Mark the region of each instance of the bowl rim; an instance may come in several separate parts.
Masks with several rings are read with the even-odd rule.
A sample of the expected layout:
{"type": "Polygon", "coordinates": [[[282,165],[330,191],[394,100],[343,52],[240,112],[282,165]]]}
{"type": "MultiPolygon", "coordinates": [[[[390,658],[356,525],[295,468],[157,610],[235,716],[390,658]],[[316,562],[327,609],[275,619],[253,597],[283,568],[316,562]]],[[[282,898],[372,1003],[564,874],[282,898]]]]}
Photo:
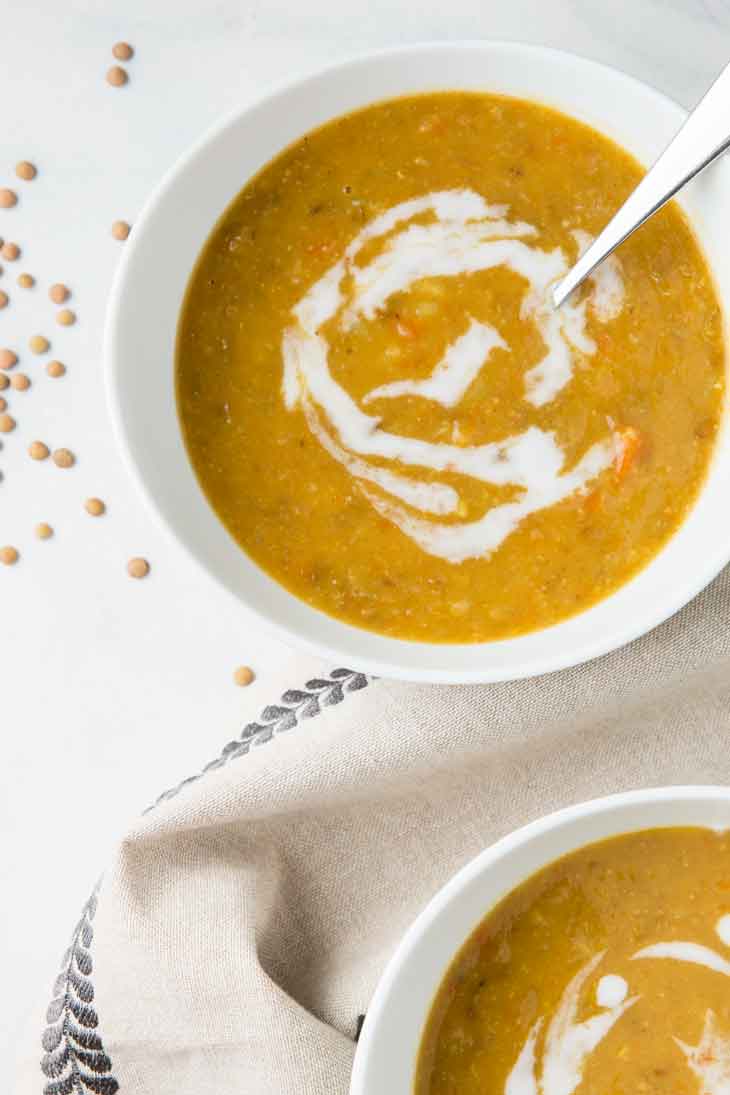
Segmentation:
{"type": "MultiPolygon", "coordinates": [[[[477,39],[418,43],[357,53],[272,87],[242,105],[234,107],[204,132],[170,167],[145,202],[116,270],[107,304],[103,348],[106,395],[113,433],[124,463],[157,524],[201,570],[259,622],[263,628],[281,642],[328,661],[345,662],[356,669],[377,676],[428,683],[489,683],[530,678],[591,661],[624,645],[654,629],[694,598],[717,574],[730,558],[730,544],[706,552],[692,575],[665,591],[652,610],[643,612],[640,621],[630,614],[593,637],[562,645],[556,643],[552,650],[522,653],[518,669],[506,664],[449,668],[411,665],[394,655],[377,656],[338,649],[337,645],[266,614],[231,588],[227,581],[205,562],[165,516],[146,481],[125,428],[121,394],[123,383],[121,355],[115,352],[120,311],[137,242],[179,178],[206,148],[247,115],[262,106],[288,99],[294,93],[330,77],[390,57],[410,58],[467,51],[477,53],[492,50],[522,58],[531,55],[554,59],[588,75],[599,70],[631,86],[643,96],[676,113],[678,125],[688,113],[670,97],[633,76],[607,64],[562,49],[511,40],[477,39]]],[[[379,634],[396,652],[399,646],[456,651],[495,647],[495,641],[507,644],[526,637],[477,643],[459,644],[397,639],[379,634]]],[[[345,630],[373,637],[368,630],[337,620],[345,630]]],[[[293,600],[305,603],[279,583],[275,583],[293,600]]],[[[590,605],[575,617],[586,616],[596,606],[590,605]]],[[[329,620],[336,619],[310,606],[306,606],[329,620]]],[[[528,634],[546,634],[552,627],[547,627],[528,634]]],[[[374,94],[372,102],[382,101],[374,94]]]]}
{"type": "MultiPolygon", "coordinates": [[[[390,992],[401,976],[412,951],[429,927],[452,902],[457,901],[470,882],[492,870],[515,852],[546,834],[555,833],[589,817],[594,818],[657,803],[672,804],[697,803],[702,805],[714,802],[730,803],[730,787],[710,784],[678,784],[636,789],[599,796],[552,811],[510,831],[473,857],[437,890],[401,937],[381,974],[369,1003],[356,1048],[348,1095],[369,1095],[366,1071],[390,992]]],[[[616,828],[614,836],[670,826],[651,824],[644,826],[639,823],[635,828],[616,828]]],[[[531,870],[507,890],[505,898],[536,872],[531,870]]],[[[574,852],[598,842],[592,838],[575,845],[574,852]]],[[[452,959],[468,939],[468,934],[454,948],[452,959]]],[[[484,909],[483,917],[487,916],[503,897],[484,909]]],[[[545,861],[545,866],[563,857],[560,853],[545,861]]],[[[714,828],[709,823],[697,827],[714,828]]],[[[598,840],[612,838],[610,834],[598,840]]]]}

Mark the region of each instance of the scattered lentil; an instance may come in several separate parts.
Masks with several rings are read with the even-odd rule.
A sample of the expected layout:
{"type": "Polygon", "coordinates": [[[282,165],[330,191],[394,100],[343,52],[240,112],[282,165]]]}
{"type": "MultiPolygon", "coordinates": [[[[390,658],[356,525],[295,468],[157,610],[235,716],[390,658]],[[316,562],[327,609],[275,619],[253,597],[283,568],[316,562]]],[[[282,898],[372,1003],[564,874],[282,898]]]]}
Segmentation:
{"type": "Polygon", "coordinates": [[[121,241],[126,240],[130,234],[131,228],[127,222],[121,220],[117,220],[113,222],[111,231],[114,238],[121,241]]]}
{"type": "Polygon", "coordinates": [[[29,347],[34,354],[41,354],[47,352],[50,348],[50,342],[43,335],[33,335],[29,340],[29,347]]]}
{"type": "Polygon", "coordinates": [[[72,467],[75,463],[75,456],[68,448],[60,448],[53,451],[52,458],[57,467],[66,469],[72,467]]]}
{"type": "Polygon", "coordinates": [[[53,529],[47,522],[41,522],[36,527],[35,532],[38,539],[45,540],[50,538],[55,534],[53,529]]]}
{"type": "Polygon", "coordinates": [[[9,385],[9,379],[4,373],[0,373],[0,391],[6,389],[9,385]]]}
{"type": "Polygon", "coordinates": [[[12,416],[6,413],[2,413],[0,416],[0,433],[8,433],[15,429],[16,423],[12,416]]]}
{"type": "Polygon", "coordinates": [[[126,61],[130,60],[134,55],[134,49],[129,43],[121,41],[114,44],[112,48],[112,54],[116,59],[126,61]]]}
{"type": "Polygon", "coordinates": [[[0,310],[6,307],[9,301],[9,297],[4,291],[0,290],[0,310]]]}
{"type": "Polygon", "coordinates": [[[17,195],[13,190],[6,188],[0,188],[0,208],[11,208],[17,204],[17,195]]]}
{"type": "Polygon", "coordinates": [[[13,389],[17,391],[26,391],[31,385],[30,379],[26,374],[20,373],[12,375],[10,382],[13,389]]]}
{"type": "Polygon", "coordinates": [[[15,172],[17,177],[25,181],[31,181],[37,176],[37,169],[34,164],[28,161],[21,161],[16,165],[15,172]]]}
{"type": "Polygon", "coordinates": [[[6,240],[0,249],[0,254],[8,261],[16,261],[20,256],[21,252],[20,248],[16,243],[6,240]]]}
{"type": "Polygon", "coordinates": [[[56,359],[47,364],[46,369],[47,374],[52,378],[60,378],[65,374],[66,368],[64,364],[56,359]]]}
{"type": "Polygon", "coordinates": [[[108,83],[115,87],[120,87],[125,85],[128,81],[128,75],[125,69],[118,65],[114,65],[107,71],[106,78],[108,83]]]}
{"type": "Polygon", "coordinates": [[[33,276],[28,273],[22,273],[17,280],[18,285],[22,288],[31,288],[35,285],[35,280],[33,276]]]}
{"type": "Polygon", "coordinates": [[[5,411],[7,407],[7,401],[2,397],[0,397],[0,412],[5,411]]]}
{"type": "Polygon", "coordinates": [[[149,573],[150,569],[150,565],[144,558],[136,557],[129,560],[127,567],[127,571],[130,577],[137,579],[145,578],[149,573]]]}
{"type": "Polygon", "coordinates": [[[57,304],[60,304],[66,301],[70,295],[70,291],[67,286],[62,283],[54,283],[49,290],[49,296],[52,301],[57,304]]]}
{"type": "Polygon", "coordinates": [[[31,458],[38,461],[47,459],[50,454],[50,449],[44,442],[36,440],[36,441],[31,442],[28,451],[31,458]]]}
{"type": "Polygon", "coordinates": [[[19,553],[15,547],[11,546],[5,546],[0,549],[0,562],[4,565],[14,565],[19,560],[19,553]]]}
{"type": "Polygon", "coordinates": [[[106,509],[105,503],[100,498],[92,497],[85,501],[84,505],[87,512],[92,516],[96,517],[104,514],[106,509]]]}
{"type": "Polygon", "coordinates": [[[240,687],[245,687],[251,684],[255,678],[255,674],[251,668],[247,666],[241,666],[235,670],[233,677],[235,684],[240,687]]]}
{"type": "Polygon", "coordinates": [[[7,348],[0,349],[0,369],[5,370],[12,369],[17,364],[18,358],[16,354],[11,350],[7,348]]]}
{"type": "Polygon", "coordinates": [[[73,325],[76,321],[76,314],[71,310],[66,308],[61,310],[57,313],[56,320],[59,325],[66,326],[73,325]]]}

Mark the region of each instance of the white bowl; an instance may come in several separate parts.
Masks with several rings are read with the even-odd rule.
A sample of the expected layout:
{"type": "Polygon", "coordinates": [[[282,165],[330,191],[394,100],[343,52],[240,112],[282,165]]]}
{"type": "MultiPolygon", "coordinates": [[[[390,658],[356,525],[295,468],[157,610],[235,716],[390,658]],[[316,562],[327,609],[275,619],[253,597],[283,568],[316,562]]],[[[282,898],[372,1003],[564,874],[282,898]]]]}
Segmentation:
{"type": "MultiPolygon", "coordinates": [[[[617,592],[574,618],[525,636],[481,644],[429,644],[384,637],[340,622],[301,602],[263,572],[236,544],[207,502],[193,472],[180,434],[174,394],[174,347],[179,312],[191,269],[215,222],[249,178],[282,149],[311,129],[342,113],[388,97],[442,89],[467,89],[497,92],[539,100],[588,123],[622,145],[648,166],[680,126],[685,113],[663,95],[610,68],[558,51],[513,43],[478,42],[415,46],[364,56],[293,84],[223,121],[172,169],[148,203],[127,244],[111,296],[105,342],[110,409],[118,439],[146,499],[174,537],[200,564],[283,640],[328,659],[383,676],[434,682],[481,682],[528,677],[584,661],[610,651],[647,631],[680,608],[713,578],[730,557],[726,517],[730,485],[730,443],[724,422],[709,478],[688,519],[650,565],[617,592]]],[[[681,198],[711,265],[722,298],[730,294],[730,164],[723,161],[693,183],[681,198]]]]}
{"type": "Polygon", "coordinates": [[[678,826],[697,826],[719,830],[730,829],[730,787],[672,787],[629,792],[594,800],[553,813],[510,834],[479,855],[439,891],[409,929],[384,972],[369,1006],[357,1048],[349,1095],[413,1095],[418,1049],[434,997],[455,955],[482,919],[510,892],[547,864],[592,842],[644,829],[678,826]]]}

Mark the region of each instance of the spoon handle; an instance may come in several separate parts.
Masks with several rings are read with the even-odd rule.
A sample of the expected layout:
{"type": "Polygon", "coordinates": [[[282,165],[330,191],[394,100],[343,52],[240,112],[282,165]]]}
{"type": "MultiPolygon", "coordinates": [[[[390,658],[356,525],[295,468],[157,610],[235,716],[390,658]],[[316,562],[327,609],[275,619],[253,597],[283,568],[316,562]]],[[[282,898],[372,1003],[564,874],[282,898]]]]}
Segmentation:
{"type": "Polygon", "coordinates": [[[677,193],[683,186],[707,167],[730,147],[730,63],[722,72],[653,166],[611,220],[565,277],[554,286],[552,293],[554,306],[559,307],[573,290],[579,286],[592,271],[630,235],[677,193]]]}

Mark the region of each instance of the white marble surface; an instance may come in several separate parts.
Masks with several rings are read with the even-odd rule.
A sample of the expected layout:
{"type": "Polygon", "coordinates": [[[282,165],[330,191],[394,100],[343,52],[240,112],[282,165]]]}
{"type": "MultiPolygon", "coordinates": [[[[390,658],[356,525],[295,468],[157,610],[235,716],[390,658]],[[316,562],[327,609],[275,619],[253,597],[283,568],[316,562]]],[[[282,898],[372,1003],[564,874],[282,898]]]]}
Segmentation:
{"type": "Polygon", "coordinates": [[[120,246],[110,238],[109,225],[118,216],[133,221],[148,191],[181,152],[221,114],[283,80],[350,53],[405,41],[483,37],[522,39],[564,47],[619,66],[691,105],[730,54],[730,0],[342,0],[125,0],[5,0],[2,7],[0,185],[13,184],[12,166],[21,157],[37,162],[41,173],[33,184],[17,184],[23,201],[13,212],[0,211],[0,235],[21,242],[25,256],[0,277],[13,302],[0,316],[0,345],[23,347],[34,331],[50,333],[54,355],[69,363],[68,377],[54,383],[26,352],[24,363],[38,383],[11,401],[20,425],[0,449],[0,543],[15,543],[23,553],[22,564],[0,571],[0,963],[5,981],[0,999],[0,1056],[12,1055],[18,1031],[32,1005],[48,990],[75,916],[124,822],[164,788],[200,766],[277,692],[284,671],[293,685],[309,665],[261,634],[241,610],[196,571],[156,527],[129,483],[112,443],[104,401],[100,354],[105,300],[120,246]],[[111,45],[120,37],[136,45],[129,87],[114,91],[103,82],[111,45]],[[77,451],[78,466],[67,472],[28,460],[24,449],[35,436],[77,451]],[[67,331],[56,327],[45,289],[55,279],[72,285],[80,323],[67,331]],[[125,561],[132,554],[146,555],[154,567],[148,580],[134,584],[125,574],[125,561]],[[247,692],[231,685],[231,670],[241,662],[254,665],[259,679],[247,692]],[[110,513],[98,522],[84,514],[81,502],[92,493],[107,499],[110,513]],[[42,519],[56,526],[55,541],[36,543],[31,530],[42,519]],[[21,269],[40,279],[32,293],[13,286],[21,269]]]}

